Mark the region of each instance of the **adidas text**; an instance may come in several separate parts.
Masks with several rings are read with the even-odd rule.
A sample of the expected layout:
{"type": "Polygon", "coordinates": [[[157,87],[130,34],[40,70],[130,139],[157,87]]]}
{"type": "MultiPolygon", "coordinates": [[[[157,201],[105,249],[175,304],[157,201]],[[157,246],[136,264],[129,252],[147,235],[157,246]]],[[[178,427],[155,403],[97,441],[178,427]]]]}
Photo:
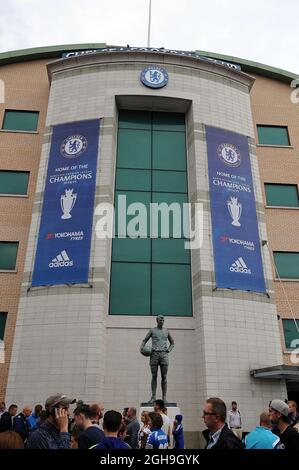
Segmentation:
{"type": "Polygon", "coordinates": [[[69,261],[58,261],[49,263],[49,267],[51,268],[68,267],[73,266],[73,261],[71,260],[69,261]]]}

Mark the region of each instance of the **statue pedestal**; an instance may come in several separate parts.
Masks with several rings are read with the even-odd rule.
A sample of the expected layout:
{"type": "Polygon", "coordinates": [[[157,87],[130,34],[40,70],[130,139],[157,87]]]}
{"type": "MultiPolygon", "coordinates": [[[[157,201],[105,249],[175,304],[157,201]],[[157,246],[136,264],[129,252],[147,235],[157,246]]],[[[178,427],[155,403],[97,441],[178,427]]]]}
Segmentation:
{"type": "MultiPolygon", "coordinates": [[[[175,418],[175,415],[180,414],[181,414],[180,409],[177,405],[178,404],[170,402],[165,405],[167,409],[167,417],[170,419],[171,429],[172,432],[173,423],[175,418]]],[[[140,407],[139,410],[138,419],[142,426],[141,419],[141,414],[143,411],[152,412],[154,411],[154,407],[146,402],[142,402],[140,407]]],[[[171,432],[171,448],[173,448],[173,437],[171,432]]]]}
{"type": "MultiPolygon", "coordinates": [[[[143,407],[147,408],[151,408],[150,411],[154,411],[153,407],[154,405],[149,402],[141,402],[140,406],[143,408],[143,407]]],[[[177,403],[173,402],[166,402],[165,405],[167,408],[167,409],[171,407],[177,407],[177,403]]],[[[149,411],[147,410],[146,410],[144,411],[149,411]]],[[[178,412],[177,414],[179,414],[178,412]]]]}

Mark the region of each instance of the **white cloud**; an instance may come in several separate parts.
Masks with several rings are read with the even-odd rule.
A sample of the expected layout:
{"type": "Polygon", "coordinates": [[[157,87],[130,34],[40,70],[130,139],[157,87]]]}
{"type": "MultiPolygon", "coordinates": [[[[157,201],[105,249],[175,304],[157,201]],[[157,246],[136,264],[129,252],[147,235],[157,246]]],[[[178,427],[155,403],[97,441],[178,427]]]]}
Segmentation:
{"type": "MultiPolygon", "coordinates": [[[[295,0],[253,0],[246,2],[235,0],[210,0],[203,2],[196,0],[179,1],[175,0],[152,0],[152,27],[151,42],[152,46],[191,50],[198,49],[240,57],[293,71],[299,73],[299,60],[295,45],[297,41],[297,20],[299,12],[299,2],[295,0]]],[[[49,45],[100,42],[116,45],[126,45],[145,46],[147,41],[147,30],[148,0],[67,0],[12,0],[8,3],[2,0],[0,15],[0,52],[4,51],[49,45]]]]}

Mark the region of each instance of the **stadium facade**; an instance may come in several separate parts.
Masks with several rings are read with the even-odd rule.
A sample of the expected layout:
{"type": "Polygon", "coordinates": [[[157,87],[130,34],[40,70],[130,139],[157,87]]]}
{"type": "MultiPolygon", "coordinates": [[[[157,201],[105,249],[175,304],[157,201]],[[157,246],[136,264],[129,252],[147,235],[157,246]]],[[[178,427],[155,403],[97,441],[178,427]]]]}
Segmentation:
{"type": "Polygon", "coordinates": [[[296,102],[295,74],[237,58],[199,51],[189,52],[160,49],[108,47],[104,44],[82,44],[31,49],[0,54],[0,76],[3,91],[0,106],[0,334],[5,346],[4,364],[0,364],[0,398],[21,405],[39,403],[58,390],[89,402],[102,399],[106,409],[137,405],[150,397],[150,376],[148,360],[139,353],[140,344],[149,328],[155,326],[155,316],[162,313],[175,341],[168,373],[168,399],[177,403],[183,414],[189,445],[196,445],[202,427],[201,410],[207,396],[221,396],[228,404],[236,399],[242,412],[245,431],[250,429],[272,398],[299,398],[299,368],[295,348],[299,346],[299,335],[294,317],[299,320],[299,162],[299,106],[296,102]],[[116,227],[116,238],[99,238],[96,233],[100,204],[114,203],[118,195],[125,195],[128,203],[198,203],[203,209],[203,241],[200,249],[183,250],[184,238],[123,238],[116,227]],[[238,169],[247,155],[246,176],[238,169]],[[220,208],[220,197],[231,196],[220,208]],[[242,224],[246,229],[242,236],[238,230],[242,224]],[[218,158],[212,153],[217,143],[218,158]]]}

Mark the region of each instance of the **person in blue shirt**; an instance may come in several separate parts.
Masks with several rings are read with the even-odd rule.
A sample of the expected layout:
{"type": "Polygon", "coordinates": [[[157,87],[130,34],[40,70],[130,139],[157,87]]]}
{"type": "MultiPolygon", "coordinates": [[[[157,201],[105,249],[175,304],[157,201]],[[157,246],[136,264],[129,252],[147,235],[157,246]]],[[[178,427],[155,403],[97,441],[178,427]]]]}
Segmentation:
{"type": "Polygon", "coordinates": [[[181,414],[177,414],[175,417],[173,428],[172,432],[174,440],[174,449],[184,449],[184,438],[183,427],[182,423],[183,417],[181,414]]]}
{"type": "Polygon", "coordinates": [[[38,404],[36,405],[35,406],[34,410],[31,414],[27,419],[29,427],[29,431],[32,432],[36,429],[37,429],[40,419],[40,415],[43,409],[42,405],[38,404]]]}
{"type": "Polygon", "coordinates": [[[118,437],[118,432],[122,425],[122,416],[119,412],[112,410],[105,412],[103,420],[103,425],[105,436],[99,443],[89,448],[94,450],[103,449],[110,450],[113,449],[131,449],[122,439],[118,437]]]}
{"type": "Polygon", "coordinates": [[[151,431],[146,443],[145,449],[168,449],[168,438],[166,434],[162,429],[163,421],[162,417],[160,413],[150,412],[149,417],[150,420],[149,424],[151,431]]]}
{"type": "Polygon", "coordinates": [[[270,431],[272,424],[269,415],[270,414],[266,412],[262,412],[260,416],[260,426],[256,426],[255,429],[245,436],[244,440],[245,448],[248,449],[275,449],[279,448],[280,444],[280,438],[276,435],[270,431]]]}

